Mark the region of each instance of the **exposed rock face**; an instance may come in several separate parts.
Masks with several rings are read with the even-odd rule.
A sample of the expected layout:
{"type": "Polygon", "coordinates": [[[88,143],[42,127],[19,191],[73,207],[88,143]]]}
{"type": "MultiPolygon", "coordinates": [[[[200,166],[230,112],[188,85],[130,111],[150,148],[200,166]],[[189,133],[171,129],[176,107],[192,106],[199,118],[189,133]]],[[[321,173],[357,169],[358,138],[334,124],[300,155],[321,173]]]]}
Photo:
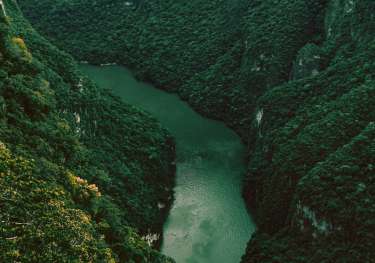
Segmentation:
{"type": "Polygon", "coordinates": [[[0,0],[0,5],[2,12],[3,16],[6,16],[6,11],[4,3],[2,0],[0,0]]]}
{"type": "MultiPolygon", "coordinates": [[[[245,182],[244,196],[248,205],[254,208],[258,223],[258,232],[250,241],[244,262],[374,262],[374,226],[373,219],[375,212],[371,204],[375,203],[372,193],[373,145],[374,98],[375,46],[375,2],[370,0],[290,0],[238,1],[230,9],[226,1],[145,1],[140,9],[125,16],[115,13],[116,2],[97,13],[98,18],[86,11],[90,19],[66,21],[56,12],[39,19],[36,14],[42,10],[33,8],[35,0],[23,1],[26,10],[34,23],[57,43],[81,59],[93,62],[114,61],[131,66],[141,78],[153,81],[160,87],[176,91],[196,109],[205,115],[223,120],[237,131],[249,147],[249,167],[245,182]],[[109,23],[94,29],[84,22],[93,21],[116,21],[120,29],[113,30],[109,23]],[[91,33],[98,30],[108,37],[103,42],[91,33]],[[68,30],[73,24],[73,28],[84,28],[78,37],[68,30]],[[89,42],[78,41],[83,38],[89,42]],[[113,47],[107,43],[116,43],[113,47]],[[100,50],[95,49],[100,44],[100,50]]],[[[82,3],[79,10],[93,10],[93,5],[82,3]]]]}
{"type": "Polygon", "coordinates": [[[297,205],[296,215],[298,215],[295,220],[297,220],[297,226],[301,232],[305,231],[305,228],[311,227],[313,228],[312,233],[312,237],[317,237],[317,234],[322,234],[327,235],[333,230],[333,226],[332,223],[322,218],[318,218],[318,217],[315,212],[308,207],[303,205],[302,205],[300,201],[297,205]]]}
{"type": "Polygon", "coordinates": [[[314,44],[308,44],[302,48],[298,53],[296,59],[293,64],[293,68],[291,74],[291,79],[294,80],[302,79],[308,77],[315,77],[319,72],[321,68],[322,58],[320,47],[314,44]]]}

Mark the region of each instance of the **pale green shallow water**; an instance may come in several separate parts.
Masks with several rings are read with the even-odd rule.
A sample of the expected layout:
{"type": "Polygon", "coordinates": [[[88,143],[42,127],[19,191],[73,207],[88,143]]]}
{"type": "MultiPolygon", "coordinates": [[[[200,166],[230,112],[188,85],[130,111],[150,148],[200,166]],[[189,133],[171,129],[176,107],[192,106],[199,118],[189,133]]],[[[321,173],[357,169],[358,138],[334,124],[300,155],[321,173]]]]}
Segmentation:
{"type": "Polygon", "coordinates": [[[80,68],[100,86],[111,89],[126,102],[137,106],[152,113],[176,138],[177,150],[177,174],[175,192],[175,200],[168,219],[164,227],[164,239],[162,249],[163,253],[172,257],[179,263],[238,263],[245,250],[247,242],[255,229],[255,225],[247,212],[241,196],[241,179],[245,170],[244,158],[245,150],[238,137],[235,133],[219,122],[204,118],[195,112],[175,95],[164,92],[144,83],[136,81],[128,70],[122,67],[114,66],[99,67],[84,65],[80,68]]]}

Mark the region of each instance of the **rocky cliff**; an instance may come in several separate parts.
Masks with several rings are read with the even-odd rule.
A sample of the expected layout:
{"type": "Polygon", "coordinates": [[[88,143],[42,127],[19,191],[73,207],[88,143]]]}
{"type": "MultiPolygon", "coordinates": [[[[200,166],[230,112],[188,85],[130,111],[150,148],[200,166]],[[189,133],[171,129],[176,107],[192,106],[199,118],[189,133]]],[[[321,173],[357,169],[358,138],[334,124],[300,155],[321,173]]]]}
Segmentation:
{"type": "Polygon", "coordinates": [[[245,180],[244,197],[249,207],[253,209],[258,222],[258,231],[251,239],[243,262],[374,262],[374,191],[372,179],[373,155],[374,104],[375,4],[372,0],[305,0],[201,1],[177,1],[167,0],[143,1],[141,5],[130,8],[121,1],[73,1],[57,4],[52,1],[37,2],[32,0],[23,0],[23,9],[34,25],[55,43],[79,59],[97,63],[112,61],[129,66],[142,78],[151,81],[162,88],[174,91],[204,115],[222,120],[238,132],[248,145],[249,167],[245,180]]]}
{"type": "Polygon", "coordinates": [[[100,89],[80,73],[74,60],[68,55],[60,51],[37,33],[23,17],[15,1],[1,1],[4,13],[0,13],[0,195],[0,262],[173,262],[161,255],[147,244],[146,235],[160,233],[171,200],[174,171],[174,145],[170,136],[154,118],[132,106],[126,105],[108,91],[100,89]],[[165,210],[158,207],[160,202],[167,204],[165,210]]]}

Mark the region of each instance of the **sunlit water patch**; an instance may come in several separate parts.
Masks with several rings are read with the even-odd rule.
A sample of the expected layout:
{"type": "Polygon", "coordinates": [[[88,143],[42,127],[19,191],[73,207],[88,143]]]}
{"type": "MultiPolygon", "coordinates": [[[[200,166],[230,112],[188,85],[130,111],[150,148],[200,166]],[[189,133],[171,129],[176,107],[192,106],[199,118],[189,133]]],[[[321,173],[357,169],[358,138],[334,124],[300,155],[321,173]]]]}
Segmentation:
{"type": "Polygon", "coordinates": [[[164,228],[164,239],[161,252],[172,257],[179,263],[238,263],[245,250],[247,241],[255,230],[255,226],[247,212],[241,196],[241,183],[245,168],[244,160],[245,150],[238,136],[224,125],[219,122],[204,118],[195,112],[175,95],[164,92],[144,83],[136,81],[128,70],[118,66],[98,67],[83,65],[82,69],[93,80],[103,87],[111,89],[126,102],[137,106],[152,113],[176,138],[177,154],[177,172],[175,192],[175,200],[164,228]]]}

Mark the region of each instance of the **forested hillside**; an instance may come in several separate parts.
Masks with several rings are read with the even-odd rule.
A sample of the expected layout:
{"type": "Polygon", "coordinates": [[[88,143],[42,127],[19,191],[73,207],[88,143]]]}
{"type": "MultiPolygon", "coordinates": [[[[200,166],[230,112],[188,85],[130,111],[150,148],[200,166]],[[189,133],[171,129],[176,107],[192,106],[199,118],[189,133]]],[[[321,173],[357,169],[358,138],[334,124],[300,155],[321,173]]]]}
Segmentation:
{"type": "Polygon", "coordinates": [[[169,134],[148,114],[121,102],[108,91],[100,89],[80,73],[74,60],[68,55],[60,51],[37,33],[22,16],[15,1],[0,1],[0,98],[0,232],[0,262],[173,262],[161,255],[148,244],[152,235],[159,235],[171,201],[174,178],[174,144],[169,134]],[[160,209],[161,202],[165,208],[160,209]]]}
{"type": "Polygon", "coordinates": [[[34,25],[57,45],[77,58],[94,63],[116,62],[131,67],[140,78],[151,81],[161,88],[175,91],[198,111],[208,116],[223,120],[238,132],[248,145],[249,167],[245,180],[244,197],[249,207],[253,209],[258,223],[258,231],[251,239],[242,262],[375,262],[375,245],[374,150],[375,26],[375,2],[371,0],[284,0],[220,1],[147,0],[129,5],[122,1],[51,1],[20,0],[23,10],[34,25]]]}

